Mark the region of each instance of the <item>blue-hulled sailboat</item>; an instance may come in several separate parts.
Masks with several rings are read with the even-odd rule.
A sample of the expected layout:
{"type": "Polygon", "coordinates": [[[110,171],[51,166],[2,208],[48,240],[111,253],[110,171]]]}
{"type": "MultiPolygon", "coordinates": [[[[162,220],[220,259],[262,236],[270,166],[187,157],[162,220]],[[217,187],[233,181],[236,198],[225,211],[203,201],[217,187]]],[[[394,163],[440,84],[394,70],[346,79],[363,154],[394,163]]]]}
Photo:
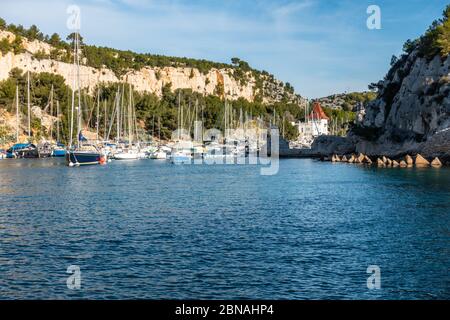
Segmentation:
{"type": "Polygon", "coordinates": [[[106,163],[105,159],[94,145],[86,144],[87,139],[84,138],[81,128],[82,124],[81,94],[80,89],[79,51],[80,49],[79,33],[75,31],[74,52],[74,64],[77,76],[76,87],[72,92],[72,100],[70,134],[70,143],[69,148],[66,154],[66,161],[67,165],[71,166],[94,165],[106,163]],[[76,145],[72,145],[72,141],[74,125],[75,101],[75,90],[78,95],[77,118],[77,140],[76,145]]]}

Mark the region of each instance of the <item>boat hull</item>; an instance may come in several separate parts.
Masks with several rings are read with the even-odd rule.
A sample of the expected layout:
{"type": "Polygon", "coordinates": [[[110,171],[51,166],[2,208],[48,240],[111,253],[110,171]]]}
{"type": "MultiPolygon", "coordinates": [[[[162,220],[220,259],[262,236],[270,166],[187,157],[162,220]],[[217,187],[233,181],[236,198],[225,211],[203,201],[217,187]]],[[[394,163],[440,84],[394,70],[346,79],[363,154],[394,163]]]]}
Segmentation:
{"type": "Polygon", "coordinates": [[[137,160],[139,159],[139,155],[134,153],[119,153],[121,154],[116,154],[114,157],[115,160],[137,160]]]}
{"type": "Polygon", "coordinates": [[[39,158],[40,156],[38,150],[34,149],[30,149],[32,150],[21,150],[16,152],[16,157],[19,158],[28,159],[32,159],[39,158]]]}
{"type": "Polygon", "coordinates": [[[155,152],[157,153],[153,153],[150,157],[150,159],[159,160],[166,160],[167,158],[167,157],[166,153],[162,152],[155,152]]]}
{"type": "Polygon", "coordinates": [[[50,156],[55,157],[65,157],[66,155],[66,150],[63,149],[61,150],[56,149],[52,151],[52,155],[50,156]]]}
{"type": "Polygon", "coordinates": [[[91,152],[90,152],[69,151],[66,155],[66,163],[70,166],[92,165],[96,165],[100,164],[101,158],[101,157],[100,153],[92,152],[91,152]]]}

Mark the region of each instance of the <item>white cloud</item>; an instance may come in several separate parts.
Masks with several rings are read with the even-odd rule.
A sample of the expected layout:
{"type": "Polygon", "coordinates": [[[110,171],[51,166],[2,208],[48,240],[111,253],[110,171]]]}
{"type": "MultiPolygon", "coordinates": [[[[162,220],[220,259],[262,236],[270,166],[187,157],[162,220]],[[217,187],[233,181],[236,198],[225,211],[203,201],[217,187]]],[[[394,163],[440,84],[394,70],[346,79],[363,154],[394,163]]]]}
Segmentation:
{"type": "Polygon", "coordinates": [[[303,10],[304,9],[311,7],[315,4],[315,2],[310,0],[302,0],[304,1],[299,1],[293,2],[286,4],[281,5],[277,7],[272,11],[274,16],[279,19],[279,18],[283,18],[289,15],[291,15],[303,10]]]}

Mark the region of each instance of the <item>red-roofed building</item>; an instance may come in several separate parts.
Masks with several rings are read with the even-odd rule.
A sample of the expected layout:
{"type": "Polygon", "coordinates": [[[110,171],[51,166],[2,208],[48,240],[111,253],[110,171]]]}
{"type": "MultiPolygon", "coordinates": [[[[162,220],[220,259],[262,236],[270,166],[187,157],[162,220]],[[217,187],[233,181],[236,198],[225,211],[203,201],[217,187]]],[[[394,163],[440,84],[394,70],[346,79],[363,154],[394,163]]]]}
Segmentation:
{"type": "Polygon", "coordinates": [[[328,122],[329,118],[326,115],[321,106],[319,102],[314,102],[312,112],[307,116],[307,120],[327,120],[328,122]]]}
{"type": "Polygon", "coordinates": [[[314,102],[311,113],[307,116],[305,122],[299,122],[298,126],[300,138],[304,140],[311,140],[318,136],[323,135],[328,135],[328,125],[329,117],[325,113],[322,108],[319,102],[314,102]]]}

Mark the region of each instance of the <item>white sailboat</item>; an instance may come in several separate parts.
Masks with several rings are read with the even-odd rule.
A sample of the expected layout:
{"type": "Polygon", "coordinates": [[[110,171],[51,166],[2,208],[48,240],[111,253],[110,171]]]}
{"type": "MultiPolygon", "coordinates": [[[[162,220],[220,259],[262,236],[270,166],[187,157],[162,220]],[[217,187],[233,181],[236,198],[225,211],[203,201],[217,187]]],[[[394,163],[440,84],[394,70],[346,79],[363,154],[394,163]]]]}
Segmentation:
{"type": "Polygon", "coordinates": [[[171,151],[171,162],[175,164],[191,164],[193,156],[192,158],[193,145],[192,141],[188,140],[183,140],[185,131],[184,132],[183,112],[183,108],[180,101],[181,97],[179,91],[178,100],[178,131],[177,129],[178,135],[177,140],[174,145],[171,151]]]}
{"type": "Polygon", "coordinates": [[[132,88],[130,83],[129,88],[129,98],[127,112],[127,121],[128,139],[128,143],[122,148],[121,152],[116,153],[113,157],[117,160],[134,160],[143,159],[146,157],[145,152],[141,152],[139,142],[134,143],[136,134],[136,141],[137,139],[137,128],[135,114],[134,105],[132,105],[132,88]]]}

